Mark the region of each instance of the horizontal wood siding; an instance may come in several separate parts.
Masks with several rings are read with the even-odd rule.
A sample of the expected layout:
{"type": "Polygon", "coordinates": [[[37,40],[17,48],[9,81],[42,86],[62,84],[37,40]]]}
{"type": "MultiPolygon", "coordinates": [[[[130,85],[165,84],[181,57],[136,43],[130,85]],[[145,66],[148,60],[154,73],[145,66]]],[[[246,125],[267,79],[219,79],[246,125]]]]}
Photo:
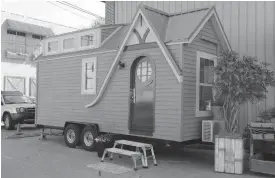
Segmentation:
{"type": "MultiPolygon", "coordinates": [[[[252,56],[256,56],[259,60],[267,62],[271,64],[270,69],[275,70],[275,2],[240,2],[198,1],[164,1],[148,1],[143,3],[148,6],[164,11],[168,13],[183,12],[189,11],[194,9],[215,6],[222,24],[233,49],[241,55],[246,54],[252,56]]],[[[259,110],[271,107],[275,105],[275,88],[270,88],[266,100],[257,104],[247,104],[242,107],[240,118],[242,118],[240,128],[244,128],[247,124],[256,119],[259,110]]],[[[140,2],[134,1],[123,2],[117,1],[115,2],[116,8],[115,16],[116,20],[116,23],[129,23],[125,17],[133,17],[140,2]],[[124,9],[121,3],[126,3],[131,4],[131,9],[124,9]]]]}
{"type": "Polygon", "coordinates": [[[218,40],[210,22],[208,22],[202,29],[201,31],[195,39],[193,43],[184,46],[183,51],[184,56],[183,73],[183,114],[182,123],[183,127],[182,134],[182,140],[186,140],[201,139],[201,121],[207,118],[201,117],[202,118],[195,117],[196,103],[196,62],[197,58],[196,54],[197,50],[208,53],[213,55],[217,55],[217,50],[218,50],[217,46],[200,40],[200,36],[206,36],[213,40],[218,40]]]}
{"type": "MultiPolygon", "coordinates": [[[[152,134],[154,138],[180,141],[180,124],[181,120],[180,97],[181,86],[178,82],[162,53],[159,48],[148,49],[135,51],[127,51],[122,54],[121,59],[125,62],[126,66],[123,70],[117,68],[100,102],[93,107],[87,109],[84,106],[92,101],[95,96],[91,95],[81,95],[81,58],[74,58],[40,62],[39,65],[39,78],[38,85],[39,89],[37,119],[37,123],[46,125],[63,126],[66,121],[78,121],[99,123],[100,131],[124,134],[129,134],[128,128],[129,106],[129,82],[130,68],[132,63],[135,58],[141,55],[149,55],[156,64],[156,93],[155,116],[155,133],[152,134]]],[[[114,59],[114,53],[99,55],[97,59],[97,92],[98,92],[107,73],[114,59]]]]}
{"type": "Polygon", "coordinates": [[[167,46],[167,48],[173,58],[177,65],[178,65],[179,69],[182,69],[182,61],[181,50],[181,46],[179,45],[171,45],[167,46]]]}

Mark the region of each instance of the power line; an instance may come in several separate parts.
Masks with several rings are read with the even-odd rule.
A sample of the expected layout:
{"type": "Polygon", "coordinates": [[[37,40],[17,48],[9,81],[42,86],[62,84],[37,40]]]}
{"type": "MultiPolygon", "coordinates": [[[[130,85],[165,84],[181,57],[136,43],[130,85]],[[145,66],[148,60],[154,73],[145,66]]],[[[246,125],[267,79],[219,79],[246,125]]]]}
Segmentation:
{"type": "Polygon", "coordinates": [[[66,5],[72,8],[76,9],[80,11],[91,15],[95,17],[100,19],[104,19],[104,18],[98,15],[87,10],[81,8],[77,6],[67,2],[63,1],[62,1],[64,5],[66,5]]]}
{"type": "Polygon", "coordinates": [[[70,3],[63,1],[55,1],[61,4],[77,10],[82,12],[93,16],[100,19],[104,19],[104,18],[98,15],[86,10],[79,7],[70,3]]]}
{"type": "Polygon", "coordinates": [[[86,17],[71,11],[60,6],[50,1],[46,1],[49,3],[64,10],[69,12],[77,16],[84,18],[88,20],[92,20],[86,17]]]}
{"type": "Polygon", "coordinates": [[[2,10],[1,11],[1,12],[8,13],[12,15],[14,15],[18,16],[22,18],[26,18],[36,20],[38,21],[47,23],[56,25],[65,27],[73,29],[79,29],[79,28],[68,26],[52,22],[46,21],[44,20],[31,17],[20,14],[16,14],[16,13],[9,12],[2,10]]]}

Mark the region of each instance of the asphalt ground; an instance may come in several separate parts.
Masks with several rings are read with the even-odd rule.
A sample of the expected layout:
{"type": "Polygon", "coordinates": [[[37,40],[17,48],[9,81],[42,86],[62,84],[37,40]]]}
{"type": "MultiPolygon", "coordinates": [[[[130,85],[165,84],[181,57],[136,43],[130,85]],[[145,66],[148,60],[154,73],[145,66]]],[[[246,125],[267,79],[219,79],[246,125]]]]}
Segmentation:
{"type": "MultiPolygon", "coordinates": [[[[238,175],[219,173],[214,172],[214,150],[192,149],[187,148],[179,152],[171,150],[166,152],[158,153],[156,155],[158,166],[154,166],[152,161],[149,161],[149,169],[140,168],[137,172],[131,171],[119,175],[106,172],[99,171],[89,167],[88,165],[100,163],[100,159],[98,157],[96,152],[89,152],[84,150],[80,147],[75,149],[69,148],[64,144],[63,136],[47,136],[46,140],[41,141],[37,135],[40,131],[33,126],[23,125],[22,127],[22,131],[26,137],[20,138],[14,136],[17,130],[7,131],[2,128],[1,133],[1,150],[2,148],[1,157],[1,174],[2,178],[94,178],[98,177],[119,178],[181,178],[259,178],[272,177],[267,175],[253,173],[248,171],[241,175],[238,175]]],[[[123,158],[114,159],[112,163],[132,168],[132,160],[123,157],[123,158]]],[[[61,131],[53,131],[54,134],[59,134],[61,131]]],[[[107,158],[105,162],[111,162],[107,158]]],[[[50,134],[49,130],[46,131],[50,134]]]]}

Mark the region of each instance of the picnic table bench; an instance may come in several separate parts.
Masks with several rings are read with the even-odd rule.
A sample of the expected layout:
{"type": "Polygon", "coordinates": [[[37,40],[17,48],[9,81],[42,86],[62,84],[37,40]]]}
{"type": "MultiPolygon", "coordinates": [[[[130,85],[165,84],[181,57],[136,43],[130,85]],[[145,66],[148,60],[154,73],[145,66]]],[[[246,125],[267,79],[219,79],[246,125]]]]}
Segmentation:
{"type": "Polygon", "coordinates": [[[119,140],[115,141],[113,148],[109,148],[105,149],[101,160],[103,163],[106,154],[109,153],[111,153],[110,159],[112,160],[113,158],[113,154],[116,154],[123,155],[131,157],[134,163],[134,170],[137,170],[136,160],[137,160],[140,158],[142,161],[142,165],[144,168],[148,168],[148,158],[153,158],[154,165],[156,166],[157,164],[154,152],[153,146],[150,144],[138,142],[131,141],[125,140],[119,140]],[[136,149],[135,151],[131,151],[123,149],[124,144],[125,145],[135,147],[136,149]],[[147,156],[147,150],[149,150],[151,151],[151,155],[149,156],[147,156]],[[116,148],[119,144],[120,146],[120,148],[116,148]]]}

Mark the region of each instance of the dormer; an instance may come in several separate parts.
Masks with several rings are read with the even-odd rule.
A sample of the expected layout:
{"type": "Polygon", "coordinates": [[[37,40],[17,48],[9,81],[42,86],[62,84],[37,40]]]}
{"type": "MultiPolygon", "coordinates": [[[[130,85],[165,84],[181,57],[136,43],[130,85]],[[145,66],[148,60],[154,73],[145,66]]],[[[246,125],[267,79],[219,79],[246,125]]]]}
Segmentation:
{"type": "Polygon", "coordinates": [[[97,29],[90,29],[72,32],[58,35],[50,37],[44,40],[43,41],[43,53],[45,56],[48,55],[64,53],[74,51],[96,48],[100,45],[101,40],[100,37],[101,37],[99,28],[95,28],[97,29]]]}
{"type": "Polygon", "coordinates": [[[103,25],[98,27],[94,28],[85,29],[68,33],[60,34],[61,35],[52,36],[43,40],[42,44],[43,54],[44,56],[64,53],[78,51],[90,49],[98,48],[100,45],[112,32],[120,26],[118,25],[103,25]]]}

